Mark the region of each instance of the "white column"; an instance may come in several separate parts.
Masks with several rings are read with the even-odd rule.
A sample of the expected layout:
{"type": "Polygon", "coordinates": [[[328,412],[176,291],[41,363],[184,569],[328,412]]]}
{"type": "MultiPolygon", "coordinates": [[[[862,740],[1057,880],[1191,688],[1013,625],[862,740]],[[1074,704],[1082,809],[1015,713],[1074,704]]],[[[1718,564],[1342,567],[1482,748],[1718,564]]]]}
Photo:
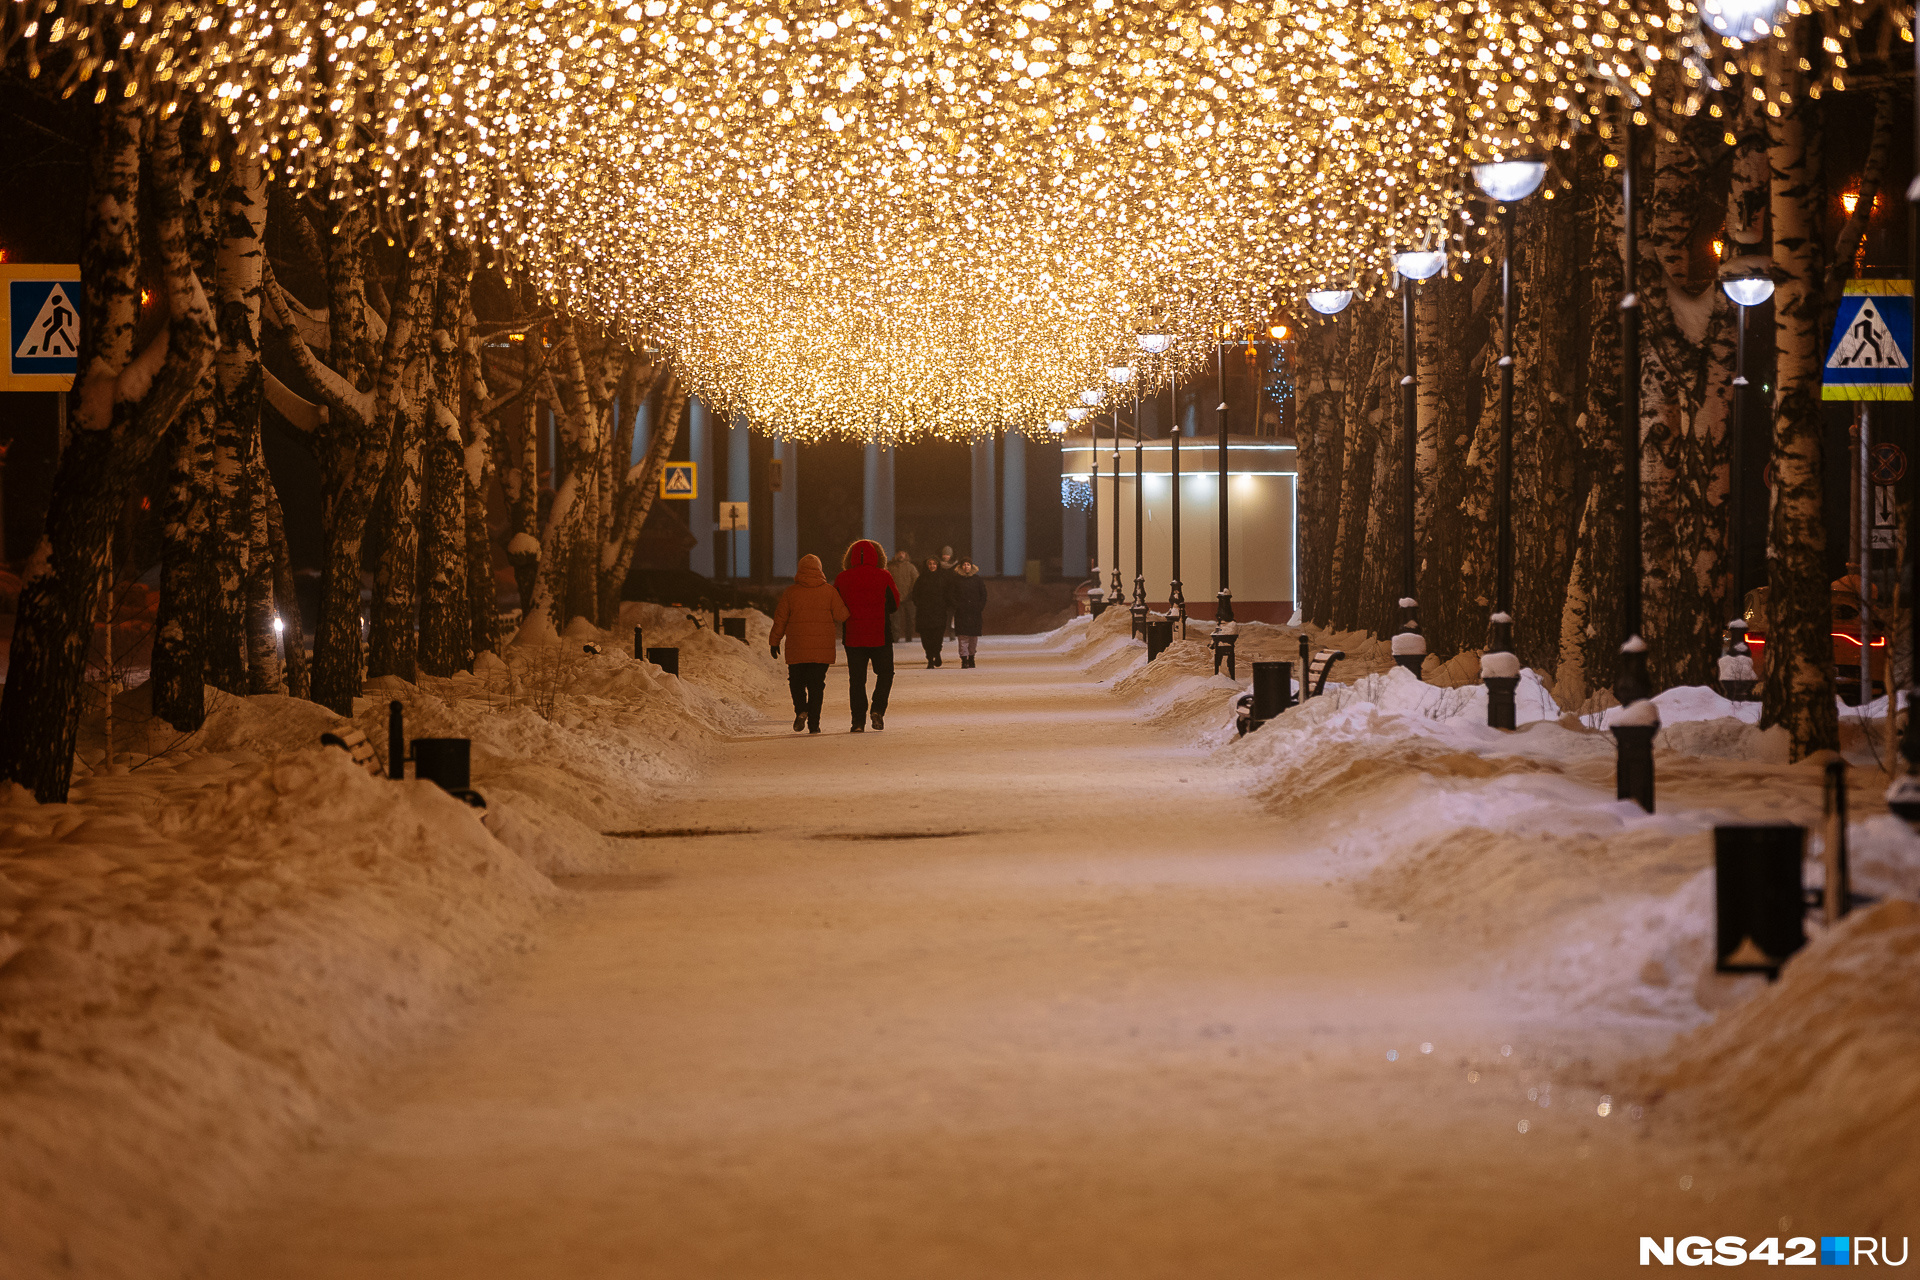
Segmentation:
{"type": "MultiPolygon", "coordinates": [[[[728,501],[750,502],[749,428],[745,415],[738,415],[727,430],[727,463],[726,486],[721,495],[728,501]]],[[[734,543],[729,552],[730,576],[745,579],[751,577],[751,533],[744,530],[736,534],[729,532],[725,536],[734,543]]]]}
{"type": "Polygon", "coordinates": [[[1026,526],[1026,438],[1009,431],[1003,438],[1001,523],[1002,527],[1002,573],[1009,576],[1023,575],[1026,571],[1027,549],[1026,526]]]}
{"type": "Polygon", "coordinates": [[[715,478],[712,467],[712,418],[701,399],[693,398],[689,410],[688,458],[695,464],[697,498],[683,504],[683,511],[689,530],[696,541],[689,554],[689,567],[694,572],[710,578],[715,575],[716,567],[712,514],[714,509],[713,488],[715,478]]]}
{"type": "Polygon", "coordinates": [[[894,450],[881,446],[877,441],[869,440],[865,446],[863,500],[863,537],[877,542],[891,555],[895,549],[895,481],[894,450]]]}
{"type": "Polygon", "coordinates": [[[991,436],[975,442],[971,448],[971,544],[966,553],[983,575],[997,576],[996,497],[995,474],[995,442],[991,436]]]}
{"type": "Polygon", "coordinates": [[[773,495],[772,575],[777,578],[791,578],[797,573],[798,549],[797,524],[797,445],[791,440],[775,439],[773,457],[781,469],[781,487],[773,495]]]}

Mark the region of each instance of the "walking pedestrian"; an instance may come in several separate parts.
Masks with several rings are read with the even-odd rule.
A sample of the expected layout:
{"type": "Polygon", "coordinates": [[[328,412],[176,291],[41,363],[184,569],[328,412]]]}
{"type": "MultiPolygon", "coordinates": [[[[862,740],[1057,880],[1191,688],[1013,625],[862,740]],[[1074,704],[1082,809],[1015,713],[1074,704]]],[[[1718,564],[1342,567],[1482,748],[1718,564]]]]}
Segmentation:
{"type": "Polygon", "coordinates": [[[978,640],[983,628],[983,617],[988,595],[985,580],[979,576],[977,568],[970,559],[962,558],[949,592],[954,625],[963,669],[975,669],[978,640]]]}
{"type": "Polygon", "coordinates": [[[836,588],[827,582],[820,557],[808,553],[799,560],[794,584],[782,593],[774,613],[770,644],[774,657],[779,659],[782,639],[787,639],[788,681],[795,714],[793,730],[819,734],[826,675],[836,656],[836,625],[849,619],[849,610],[836,588]]]}
{"type": "Polygon", "coordinates": [[[871,706],[871,725],[876,730],[884,730],[884,716],[894,675],[893,652],[889,634],[890,617],[899,609],[900,599],[882,547],[873,540],[861,539],[851,543],[843,557],[843,570],[834,581],[848,611],[845,630],[845,645],[848,661],[852,733],[865,732],[869,710],[866,685],[867,667],[871,665],[876,679],[871,706]]]}
{"type": "Polygon", "coordinates": [[[941,651],[950,616],[947,594],[947,582],[951,575],[941,569],[937,560],[929,556],[925,563],[913,589],[917,625],[929,668],[941,666],[941,651]]]}
{"type": "Polygon", "coordinates": [[[920,574],[908,553],[903,549],[897,552],[889,568],[901,605],[892,617],[892,638],[896,641],[910,640],[915,634],[915,607],[912,596],[913,587],[920,574]]]}

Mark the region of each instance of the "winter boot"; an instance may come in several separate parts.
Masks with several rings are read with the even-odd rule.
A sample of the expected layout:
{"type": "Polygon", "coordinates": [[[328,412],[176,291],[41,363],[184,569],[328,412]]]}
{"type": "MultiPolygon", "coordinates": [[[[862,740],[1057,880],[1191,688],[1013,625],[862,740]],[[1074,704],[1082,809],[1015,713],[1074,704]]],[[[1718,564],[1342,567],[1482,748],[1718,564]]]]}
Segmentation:
{"type": "Polygon", "coordinates": [[[793,724],[793,731],[797,733],[807,729],[807,720],[804,711],[796,714],[793,724]]]}
{"type": "Polygon", "coordinates": [[[859,721],[854,721],[850,728],[850,733],[863,733],[866,727],[864,723],[859,721]]]}
{"type": "Polygon", "coordinates": [[[883,715],[877,711],[872,713],[871,718],[872,728],[877,731],[884,730],[883,715]]]}

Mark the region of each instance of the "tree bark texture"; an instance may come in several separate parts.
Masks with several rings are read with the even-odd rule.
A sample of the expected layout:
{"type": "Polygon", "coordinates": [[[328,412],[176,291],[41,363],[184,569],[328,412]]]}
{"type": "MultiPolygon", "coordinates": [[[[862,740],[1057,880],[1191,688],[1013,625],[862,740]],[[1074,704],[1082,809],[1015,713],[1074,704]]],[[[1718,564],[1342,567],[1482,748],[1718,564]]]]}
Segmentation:
{"type": "Polygon", "coordinates": [[[1831,668],[1831,590],[1825,564],[1821,399],[1825,336],[1822,323],[1824,270],[1818,226],[1819,197],[1814,115],[1819,105],[1802,101],[1786,106],[1769,123],[1777,359],[1772,458],[1774,481],[1769,517],[1768,576],[1768,629],[1762,724],[1787,726],[1793,758],[1839,746],[1831,668]]]}
{"type": "Polygon", "coordinates": [[[144,347],[135,350],[140,316],[140,131],[146,104],[125,98],[115,77],[92,150],[82,263],[81,346],[69,435],[50,494],[44,534],[29,561],[18,602],[8,681],[0,698],[0,776],[30,788],[42,802],[64,802],[71,777],[82,680],[113,528],[130,486],[192,393],[212,359],[217,340],[212,310],[193,268],[186,227],[178,116],[156,125],[151,161],[154,250],[166,322],[144,347]]]}

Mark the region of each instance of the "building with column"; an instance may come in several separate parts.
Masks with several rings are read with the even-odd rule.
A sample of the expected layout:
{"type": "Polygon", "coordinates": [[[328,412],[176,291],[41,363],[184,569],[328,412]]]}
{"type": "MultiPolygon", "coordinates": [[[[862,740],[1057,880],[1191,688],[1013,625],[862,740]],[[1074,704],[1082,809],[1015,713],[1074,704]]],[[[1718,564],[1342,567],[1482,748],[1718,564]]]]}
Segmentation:
{"type": "MultiPolygon", "coordinates": [[[[1297,448],[1269,437],[1229,435],[1230,582],[1237,621],[1287,622],[1297,601],[1296,542],[1298,510],[1297,448]]],[[[1213,618],[1219,586],[1218,442],[1204,436],[1181,444],[1181,572],[1190,618],[1213,618]]],[[[1143,464],[1145,509],[1144,574],[1150,608],[1165,610],[1171,577],[1171,448],[1167,439],[1146,441],[1143,464]]],[[[1111,471],[1111,442],[1107,441],[1101,459],[1097,538],[1104,557],[1111,555],[1115,515],[1119,518],[1121,577],[1130,592],[1133,575],[1135,493],[1132,443],[1127,441],[1117,485],[1111,471]]],[[[1067,438],[1063,474],[1084,484],[1089,478],[1093,442],[1087,434],[1067,438]]]]}
{"type": "Polygon", "coordinates": [[[687,418],[687,458],[694,463],[696,475],[696,499],[679,505],[695,544],[689,552],[689,568],[694,572],[710,578],[715,575],[717,565],[714,532],[713,418],[703,401],[696,397],[690,401],[687,418]]]}
{"type": "Polygon", "coordinates": [[[982,574],[994,576],[999,573],[996,478],[996,442],[992,435],[973,442],[971,449],[971,545],[966,549],[956,549],[956,558],[962,555],[969,556],[982,574]]]}
{"type": "Polygon", "coordinates": [[[895,450],[870,439],[865,446],[863,462],[863,504],[862,537],[878,542],[890,556],[896,548],[895,529],[895,450]]]}

